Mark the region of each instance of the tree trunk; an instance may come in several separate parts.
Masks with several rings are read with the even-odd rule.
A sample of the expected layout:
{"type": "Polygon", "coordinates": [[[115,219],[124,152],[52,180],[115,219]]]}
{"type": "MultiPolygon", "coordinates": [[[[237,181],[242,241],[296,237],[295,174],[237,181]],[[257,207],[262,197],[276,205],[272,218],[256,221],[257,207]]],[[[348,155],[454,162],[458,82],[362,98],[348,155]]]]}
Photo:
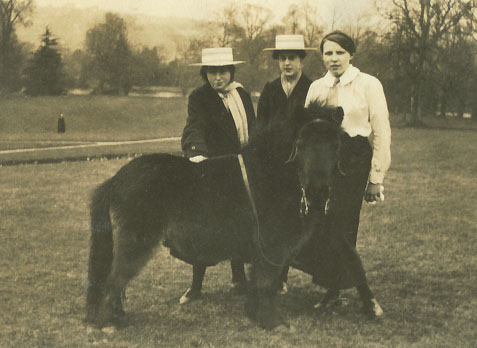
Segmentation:
{"type": "Polygon", "coordinates": [[[422,113],[420,99],[421,95],[420,90],[420,81],[418,81],[415,88],[413,92],[412,99],[409,126],[416,127],[420,126],[422,123],[422,113]]]}

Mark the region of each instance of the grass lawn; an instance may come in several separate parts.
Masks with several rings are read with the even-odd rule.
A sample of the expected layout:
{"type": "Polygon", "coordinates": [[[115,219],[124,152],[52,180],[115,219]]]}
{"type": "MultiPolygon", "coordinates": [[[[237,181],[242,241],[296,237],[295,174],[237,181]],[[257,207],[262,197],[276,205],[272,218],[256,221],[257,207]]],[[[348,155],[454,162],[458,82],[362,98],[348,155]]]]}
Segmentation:
{"type": "MultiPolygon", "coordinates": [[[[76,96],[48,97],[25,97],[13,96],[0,99],[0,152],[10,150],[89,144],[97,142],[142,140],[149,139],[180,137],[187,118],[187,100],[181,97],[167,99],[144,97],[76,96]],[[64,114],[67,131],[63,134],[57,134],[57,120],[60,113],[64,114]]],[[[161,151],[175,153],[180,153],[180,143],[176,140],[162,144],[152,143],[121,145],[98,146],[81,149],[64,149],[15,153],[0,153],[0,164],[8,164],[20,162],[31,162],[56,161],[64,159],[81,159],[114,155],[119,156],[139,154],[161,151]]]]}
{"type": "Polygon", "coordinates": [[[129,326],[120,330],[96,330],[83,325],[87,268],[89,230],[88,197],[94,187],[115,173],[128,159],[0,167],[0,193],[2,197],[0,230],[0,347],[302,347],[475,347],[477,340],[477,260],[475,249],[477,242],[476,180],[477,162],[474,155],[477,139],[473,131],[413,129],[397,128],[393,130],[393,164],[386,181],[384,204],[363,207],[358,246],[370,283],[385,311],[385,319],[371,323],[361,316],[357,293],[353,290],[344,292],[349,304],[319,316],[312,307],[324,290],[312,285],[310,277],[296,270],[290,272],[290,292],[279,298],[282,312],[290,328],[281,327],[271,332],[263,331],[245,317],[243,309],[244,299],[229,293],[230,267],[227,262],[208,269],[202,299],[185,306],[178,306],[179,298],[191,281],[191,267],[170,257],[166,250],[160,249],[143,271],[128,287],[126,307],[129,326]]]}
{"type": "Polygon", "coordinates": [[[0,119],[0,149],[8,148],[8,143],[15,143],[27,141],[75,142],[98,141],[113,141],[147,139],[180,136],[187,116],[187,100],[183,98],[176,98],[166,99],[147,97],[76,96],[48,97],[27,97],[13,96],[1,98],[0,119]],[[57,120],[60,113],[64,114],[66,125],[66,134],[57,134],[57,120]]]}

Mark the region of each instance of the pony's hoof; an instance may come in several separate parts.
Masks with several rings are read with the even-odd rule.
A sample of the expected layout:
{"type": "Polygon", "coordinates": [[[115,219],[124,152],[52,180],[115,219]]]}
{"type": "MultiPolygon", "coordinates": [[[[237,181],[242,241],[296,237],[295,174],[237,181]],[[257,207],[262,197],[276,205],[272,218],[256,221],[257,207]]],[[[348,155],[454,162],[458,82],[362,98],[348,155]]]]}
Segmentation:
{"type": "Polygon", "coordinates": [[[370,319],[378,319],[383,317],[384,316],[384,312],[382,308],[375,298],[374,298],[364,303],[363,308],[365,315],[370,319]]]}
{"type": "Polygon", "coordinates": [[[186,290],[186,291],[181,297],[179,301],[179,304],[183,305],[199,298],[201,294],[200,289],[199,291],[195,290],[195,291],[190,288],[186,290]]]}
{"type": "Polygon", "coordinates": [[[231,285],[231,292],[237,294],[242,295],[247,293],[247,283],[245,282],[232,282],[231,285]]]}
{"type": "Polygon", "coordinates": [[[327,292],[322,299],[318,303],[314,305],[314,308],[320,311],[323,311],[327,309],[341,305],[341,301],[339,297],[339,292],[331,290],[328,290],[327,292]]]}
{"type": "Polygon", "coordinates": [[[257,313],[257,320],[260,326],[261,327],[266,330],[272,330],[283,324],[284,325],[286,326],[284,321],[282,321],[280,317],[275,314],[263,316],[262,313],[257,313]]]}

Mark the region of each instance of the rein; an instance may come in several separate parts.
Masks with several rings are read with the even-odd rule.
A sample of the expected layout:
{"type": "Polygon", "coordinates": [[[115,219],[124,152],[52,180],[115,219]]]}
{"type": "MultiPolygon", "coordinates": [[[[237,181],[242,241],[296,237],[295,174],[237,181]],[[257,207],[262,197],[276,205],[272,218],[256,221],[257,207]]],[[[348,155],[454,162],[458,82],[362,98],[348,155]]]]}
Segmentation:
{"type": "Polygon", "coordinates": [[[240,154],[238,154],[238,158],[241,170],[243,180],[247,193],[252,210],[256,223],[257,229],[256,227],[257,237],[257,243],[261,254],[266,261],[273,266],[283,267],[283,264],[279,264],[274,262],[267,257],[262,247],[262,240],[260,232],[260,227],[258,213],[255,202],[253,198],[249,182],[245,165],[243,160],[243,156],[240,154]]]}

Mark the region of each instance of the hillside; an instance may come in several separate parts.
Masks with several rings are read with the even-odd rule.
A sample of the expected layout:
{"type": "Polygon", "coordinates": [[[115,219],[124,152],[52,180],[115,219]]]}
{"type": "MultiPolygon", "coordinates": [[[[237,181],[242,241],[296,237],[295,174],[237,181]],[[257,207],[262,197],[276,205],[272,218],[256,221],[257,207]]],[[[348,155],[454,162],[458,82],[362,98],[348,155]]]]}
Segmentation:
{"type": "MultiPolygon", "coordinates": [[[[87,30],[96,24],[103,21],[106,11],[96,7],[84,8],[78,8],[72,5],[60,7],[36,7],[29,26],[16,28],[20,41],[31,43],[35,46],[39,44],[41,36],[44,32],[47,25],[59,40],[63,48],[71,50],[83,48],[87,30]]],[[[183,38],[198,34],[203,22],[189,18],[171,17],[157,17],[129,14],[120,14],[128,23],[130,41],[136,46],[163,46],[170,54],[169,58],[173,57],[177,45],[183,38]]]]}

